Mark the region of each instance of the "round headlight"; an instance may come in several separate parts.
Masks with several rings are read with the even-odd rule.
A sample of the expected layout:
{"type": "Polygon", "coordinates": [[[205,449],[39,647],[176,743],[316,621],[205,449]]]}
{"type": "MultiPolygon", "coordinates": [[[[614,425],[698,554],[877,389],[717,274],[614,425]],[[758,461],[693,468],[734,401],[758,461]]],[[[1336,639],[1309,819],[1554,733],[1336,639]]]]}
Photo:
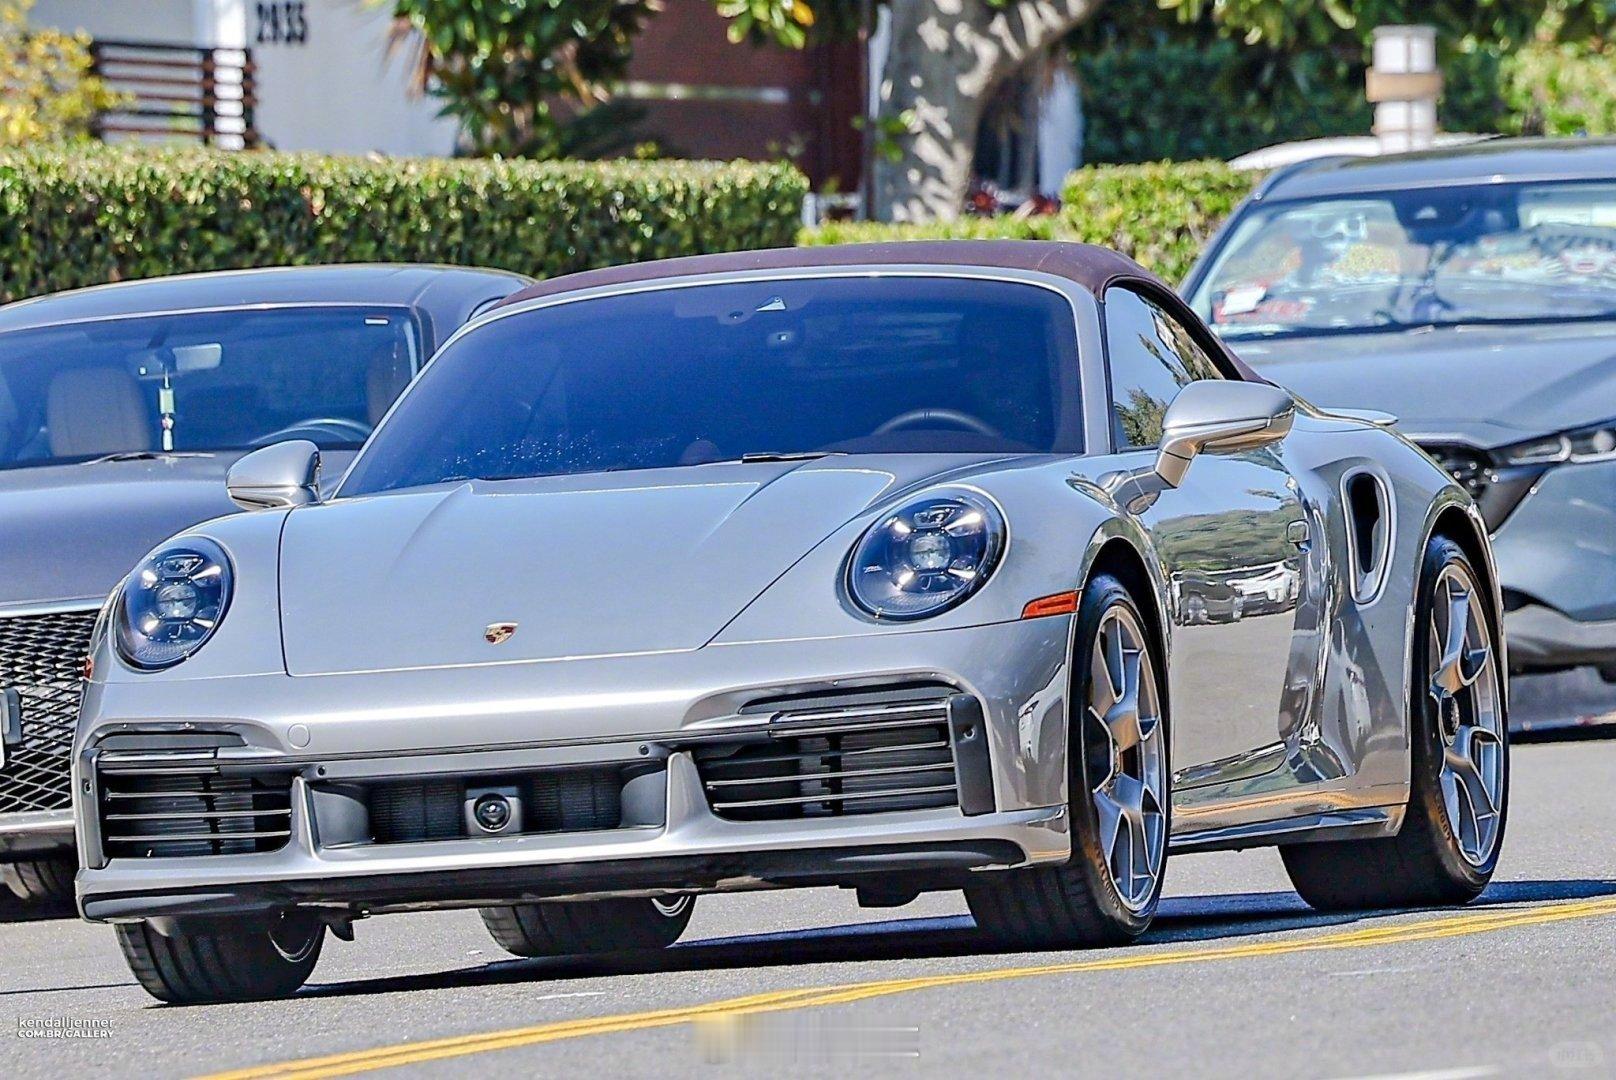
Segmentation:
{"type": "Polygon", "coordinates": [[[874,524],[857,543],[848,565],[847,586],[851,598],[861,609],[878,618],[897,620],[916,619],[934,615],[963,601],[987,581],[1005,546],[1005,527],[1000,513],[988,499],[966,492],[925,497],[906,504],[874,524]]]}
{"type": "Polygon", "coordinates": [[[138,668],[157,669],[174,665],[190,656],[209,639],[226,612],[232,589],[232,574],[226,554],[211,541],[195,537],[161,549],[141,563],[124,583],[115,613],[116,639],[119,653],[126,662],[138,668]]]}

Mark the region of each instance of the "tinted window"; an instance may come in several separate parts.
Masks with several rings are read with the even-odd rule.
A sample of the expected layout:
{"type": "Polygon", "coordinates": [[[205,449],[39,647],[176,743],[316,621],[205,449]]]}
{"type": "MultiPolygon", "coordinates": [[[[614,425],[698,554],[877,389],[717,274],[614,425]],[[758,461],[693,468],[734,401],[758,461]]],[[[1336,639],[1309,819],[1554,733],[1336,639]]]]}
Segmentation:
{"type": "Polygon", "coordinates": [[[327,448],[356,447],[406,384],[419,362],[412,317],[396,309],[313,308],[217,312],[93,321],[0,334],[0,468],[85,459],[130,452],[240,449],[291,437],[308,438],[327,448]]]}
{"type": "Polygon", "coordinates": [[[1199,347],[1184,326],[1154,302],[1120,287],[1107,292],[1105,303],[1105,328],[1111,384],[1114,436],[1119,449],[1153,447],[1160,442],[1163,413],[1179,389],[1193,380],[1222,378],[1211,358],[1199,347]]]}
{"type": "Polygon", "coordinates": [[[351,494],[453,481],[697,465],[762,454],[1076,452],[1082,450],[1074,323],[1067,299],[1041,287],[988,281],[897,276],[783,280],[662,289],[558,304],[505,316],[471,331],[437,357],[367,449],[342,489],[351,494]]]}

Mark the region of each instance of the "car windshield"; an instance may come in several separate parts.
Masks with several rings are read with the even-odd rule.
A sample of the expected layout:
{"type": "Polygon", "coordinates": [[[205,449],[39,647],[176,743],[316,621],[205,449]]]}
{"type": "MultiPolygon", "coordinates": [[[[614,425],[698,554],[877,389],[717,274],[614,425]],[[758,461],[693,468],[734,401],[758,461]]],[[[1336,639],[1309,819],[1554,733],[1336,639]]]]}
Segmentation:
{"type": "Polygon", "coordinates": [[[290,438],[307,438],[326,448],[356,448],[420,365],[413,317],[398,308],[345,307],[254,309],[94,320],[0,334],[0,469],[162,452],[238,450],[290,438]]]}
{"type": "Polygon", "coordinates": [[[1458,186],[1278,203],[1254,208],[1237,223],[1191,298],[1192,306],[1226,339],[1357,331],[1485,322],[1535,322],[1616,318],[1616,184],[1557,182],[1458,186]]]}
{"type": "Polygon", "coordinates": [[[359,458],[341,490],[345,496],[469,479],[491,480],[837,453],[1062,452],[1081,450],[1074,321],[1069,300],[1043,287],[978,279],[885,275],[788,279],[663,288],[551,305],[500,318],[467,334],[437,357],[359,458]]]}

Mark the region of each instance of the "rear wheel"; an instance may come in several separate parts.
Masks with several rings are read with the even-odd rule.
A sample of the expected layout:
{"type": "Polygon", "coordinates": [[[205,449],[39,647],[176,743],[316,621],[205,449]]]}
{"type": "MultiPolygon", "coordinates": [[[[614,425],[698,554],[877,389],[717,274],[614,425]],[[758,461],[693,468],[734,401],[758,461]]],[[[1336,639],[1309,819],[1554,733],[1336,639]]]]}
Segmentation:
{"type": "Polygon", "coordinates": [[[659,949],[677,942],[691,918],[695,898],[692,894],[666,898],[625,898],[583,902],[541,902],[479,909],[486,926],[497,943],[507,951],[522,957],[541,957],[659,949]]]}
{"type": "Polygon", "coordinates": [[[1286,868],[1299,894],[1313,907],[1325,910],[1466,903],[1481,893],[1493,874],[1501,847],[1507,810],[1508,738],[1501,675],[1496,659],[1491,603],[1462,547],[1439,535],[1427,544],[1415,614],[1411,716],[1411,791],[1404,822],[1397,836],[1384,839],[1303,844],[1281,848],[1286,868]]]}
{"type": "Polygon", "coordinates": [[[969,887],[965,895],[978,926],[994,937],[1016,945],[1088,946],[1130,942],[1148,927],[1158,905],[1164,871],[1170,815],[1170,776],[1166,719],[1158,663],[1140,611],[1126,588],[1114,577],[1098,574],[1085,589],[1075,638],[1072,725],[1068,757],[1073,856],[1066,864],[1008,872],[969,887]]]}
{"type": "Polygon", "coordinates": [[[74,879],[77,867],[76,856],[66,853],[0,865],[0,877],[18,898],[32,904],[57,905],[70,905],[74,896],[74,879]]]}
{"type": "Polygon", "coordinates": [[[145,990],[157,999],[179,1005],[269,999],[289,996],[304,984],[319,958],[325,931],[324,923],[311,914],[293,911],[266,917],[181,921],[172,935],[160,934],[147,923],[121,924],[114,926],[127,963],[145,990]]]}

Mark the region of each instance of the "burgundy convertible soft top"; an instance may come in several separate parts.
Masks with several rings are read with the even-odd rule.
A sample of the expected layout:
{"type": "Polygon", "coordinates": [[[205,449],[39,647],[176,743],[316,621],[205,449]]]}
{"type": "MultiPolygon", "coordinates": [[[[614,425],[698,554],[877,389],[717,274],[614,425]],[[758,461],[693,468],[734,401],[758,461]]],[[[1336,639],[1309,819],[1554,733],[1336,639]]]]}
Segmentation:
{"type": "MultiPolygon", "coordinates": [[[[1081,243],[1017,240],[939,240],[855,244],[815,247],[781,248],[699,255],[594,269],[542,281],[509,295],[498,307],[581,290],[638,282],[712,274],[781,269],[879,265],[962,266],[998,268],[1045,273],[1072,281],[1100,299],[1111,285],[1131,282],[1159,295],[1174,296],[1170,287],[1132,260],[1106,248],[1081,243]]],[[[1202,337],[1226,359],[1228,367],[1249,381],[1264,381],[1210,333],[1202,337]]]]}

